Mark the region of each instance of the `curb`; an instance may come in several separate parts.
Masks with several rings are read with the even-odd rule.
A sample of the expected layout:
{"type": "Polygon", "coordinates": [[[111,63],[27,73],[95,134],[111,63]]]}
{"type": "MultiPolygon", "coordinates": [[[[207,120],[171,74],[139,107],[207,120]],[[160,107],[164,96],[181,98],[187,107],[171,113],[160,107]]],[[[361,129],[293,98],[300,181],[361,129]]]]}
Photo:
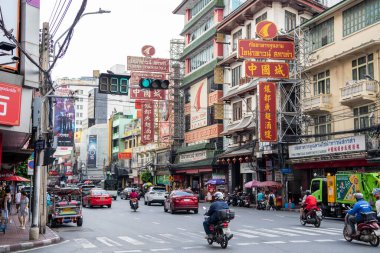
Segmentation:
{"type": "Polygon", "coordinates": [[[53,231],[49,232],[55,235],[54,236],[53,238],[33,241],[20,243],[9,245],[1,245],[0,248],[0,253],[11,252],[20,250],[24,250],[33,248],[45,246],[53,244],[59,243],[61,240],[60,236],[53,231]]]}

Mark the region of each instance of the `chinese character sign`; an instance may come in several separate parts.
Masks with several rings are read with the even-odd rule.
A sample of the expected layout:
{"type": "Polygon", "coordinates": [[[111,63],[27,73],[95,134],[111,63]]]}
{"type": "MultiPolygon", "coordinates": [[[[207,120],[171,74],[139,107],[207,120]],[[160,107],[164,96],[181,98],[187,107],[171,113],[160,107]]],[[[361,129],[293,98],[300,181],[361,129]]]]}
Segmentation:
{"type": "Polygon", "coordinates": [[[276,112],[277,114],[276,105],[276,84],[271,82],[259,82],[259,110],[260,118],[259,116],[260,126],[260,142],[277,142],[277,117],[276,112]]]}
{"type": "Polygon", "coordinates": [[[20,86],[3,83],[0,83],[0,124],[2,125],[19,126],[20,124],[21,103],[22,91],[22,87],[20,86]]]}
{"type": "Polygon", "coordinates": [[[130,95],[131,99],[146,100],[165,100],[166,98],[166,91],[164,90],[153,90],[137,88],[130,88],[130,95]]]}
{"type": "Polygon", "coordinates": [[[289,78],[289,65],[288,63],[276,62],[263,62],[245,61],[245,69],[246,77],[260,77],[281,78],[285,79],[289,78]]]}
{"type": "Polygon", "coordinates": [[[152,102],[151,102],[146,101],[142,102],[142,127],[141,142],[143,145],[154,141],[154,103],[152,102]]]}
{"type": "Polygon", "coordinates": [[[238,42],[238,58],[245,58],[268,59],[275,59],[290,60],[294,59],[295,55],[294,44],[293,42],[281,41],[267,41],[239,39],[238,42]]]}

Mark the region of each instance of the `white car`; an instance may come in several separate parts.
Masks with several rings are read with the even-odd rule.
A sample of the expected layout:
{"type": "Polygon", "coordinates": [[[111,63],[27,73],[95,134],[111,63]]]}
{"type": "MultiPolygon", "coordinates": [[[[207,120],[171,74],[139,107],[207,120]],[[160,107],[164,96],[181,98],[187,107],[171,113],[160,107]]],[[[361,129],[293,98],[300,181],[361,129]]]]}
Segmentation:
{"type": "Polygon", "coordinates": [[[149,206],[153,203],[159,203],[163,205],[165,201],[165,196],[167,196],[166,188],[165,187],[157,186],[153,186],[149,188],[149,190],[145,193],[144,200],[144,204],[149,206]]]}

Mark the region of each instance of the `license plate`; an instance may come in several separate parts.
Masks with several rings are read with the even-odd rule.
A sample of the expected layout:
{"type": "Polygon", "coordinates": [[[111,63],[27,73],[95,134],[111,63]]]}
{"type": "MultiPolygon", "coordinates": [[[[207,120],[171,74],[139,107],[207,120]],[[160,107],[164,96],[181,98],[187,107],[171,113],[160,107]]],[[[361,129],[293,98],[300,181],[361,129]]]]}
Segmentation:
{"type": "Polygon", "coordinates": [[[319,218],[320,217],[322,216],[322,212],[321,211],[317,211],[316,214],[319,218]]]}
{"type": "Polygon", "coordinates": [[[225,234],[229,234],[230,233],[230,229],[228,228],[223,228],[223,233],[225,234]]]}
{"type": "Polygon", "coordinates": [[[376,230],[374,231],[376,235],[377,236],[379,237],[380,235],[380,230],[376,230]]]}
{"type": "Polygon", "coordinates": [[[185,202],[189,202],[191,200],[189,199],[184,199],[185,202]]]}

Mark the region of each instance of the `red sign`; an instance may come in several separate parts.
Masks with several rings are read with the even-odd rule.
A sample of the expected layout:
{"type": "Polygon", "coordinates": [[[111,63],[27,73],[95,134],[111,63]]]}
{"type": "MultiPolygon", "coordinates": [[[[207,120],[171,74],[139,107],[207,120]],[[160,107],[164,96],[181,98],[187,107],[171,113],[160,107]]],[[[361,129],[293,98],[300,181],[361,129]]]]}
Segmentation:
{"type": "Polygon", "coordinates": [[[258,77],[279,78],[289,78],[289,65],[288,63],[278,62],[263,62],[245,61],[245,69],[246,77],[258,77]]]}
{"type": "Polygon", "coordinates": [[[74,174],[70,171],[66,172],[65,171],[65,176],[72,176],[74,174]]]}
{"type": "Polygon", "coordinates": [[[204,127],[188,132],[185,133],[185,143],[189,143],[206,140],[209,139],[220,137],[220,135],[223,130],[223,124],[215,124],[213,125],[204,127]]]}
{"type": "Polygon", "coordinates": [[[20,126],[20,111],[21,105],[22,87],[20,86],[8,84],[0,82],[0,124],[7,125],[16,126],[20,126]]]}
{"type": "Polygon", "coordinates": [[[127,59],[127,70],[132,71],[152,72],[167,73],[169,72],[169,59],[157,58],[138,57],[132,56],[128,56],[127,59]]]}
{"type": "Polygon", "coordinates": [[[265,41],[255,40],[240,39],[238,42],[238,58],[246,58],[269,59],[276,59],[291,60],[295,58],[294,44],[293,42],[277,41],[265,41]]]}
{"type": "Polygon", "coordinates": [[[166,79],[166,75],[161,73],[157,73],[139,72],[131,72],[131,77],[129,80],[130,85],[138,85],[141,78],[146,78],[161,79],[166,79]]]}
{"type": "Polygon", "coordinates": [[[260,126],[260,141],[265,142],[277,142],[277,123],[276,92],[276,84],[271,82],[259,82],[259,112],[260,118],[259,116],[260,126]]]}
{"type": "Polygon", "coordinates": [[[58,176],[58,171],[53,170],[48,172],[50,176],[58,176]]]}
{"type": "Polygon", "coordinates": [[[12,170],[0,170],[0,177],[9,177],[14,176],[14,171],[12,170]]]}
{"type": "Polygon", "coordinates": [[[121,160],[128,159],[132,159],[132,153],[130,152],[120,152],[122,153],[118,153],[118,159],[121,160]]]}
{"type": "Polygon", "coordinates": [[[273,22],[265,20],[258,23],[257,22],[256,29],[256,33],[260,38],[265,39],[272,39],[277,36],[277,29],[276,25],[273,22]]]}
{"type": "Polygon", "coordinates": [[[141,51],[144,56],[147,57],[152,57],[155,53],[155,49],[154,47],[149,45],[144,45],[146,46],[143,46],[141,51]]]}
{"type": "Polygon", "coordinates": [[[150,143],[154,141],[154,103],[150,101],[145,101],[143,102],[142,103],[142,119],[141,123],[142,125],[141,144],[145,144],[150,143]]]}
{"type": "Polygon", "coordinates": [[[159,90],[153,90],[137,88],[130,88],[130,97],[131,99],[146,100],[165,100],[166,98],[166,91],[161,89],[159,90]]]}

